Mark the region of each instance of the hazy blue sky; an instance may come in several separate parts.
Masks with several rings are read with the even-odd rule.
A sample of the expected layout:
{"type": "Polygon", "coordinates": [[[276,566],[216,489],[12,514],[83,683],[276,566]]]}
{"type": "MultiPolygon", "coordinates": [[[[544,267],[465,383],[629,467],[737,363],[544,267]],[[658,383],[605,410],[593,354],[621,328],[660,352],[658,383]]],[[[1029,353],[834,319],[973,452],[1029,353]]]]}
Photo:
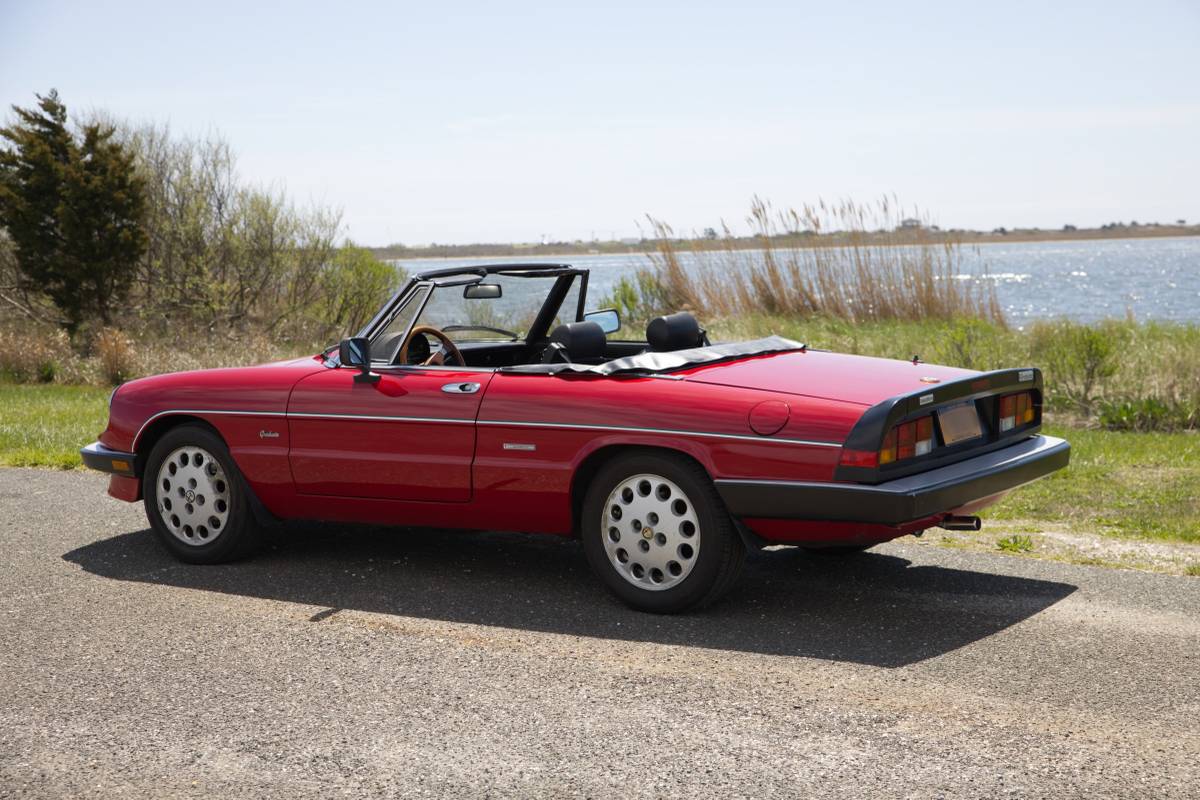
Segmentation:
{"type": "Polygon", "coordinates": [[[167,122],[179,133],[221,132],[239,153],[241,172],[255,181],[284,186],[295,197],[341,207],[349,234],[366,244],[528,240],[635,234],[641,216],[649,212],[685,230],[742,218],[755,192],[786,206],[824,197],[870,199],[888,192],[927,210],[945,227],[1094,225],[1115,219],[1200,221],[1200,2],[974,3],[608,3],[592,8],[526,3],[321,3],[0,2],[0,103],[30,104],[34,93],[56,87],[72,109],[101,108],[128,119],[167,122]]]}

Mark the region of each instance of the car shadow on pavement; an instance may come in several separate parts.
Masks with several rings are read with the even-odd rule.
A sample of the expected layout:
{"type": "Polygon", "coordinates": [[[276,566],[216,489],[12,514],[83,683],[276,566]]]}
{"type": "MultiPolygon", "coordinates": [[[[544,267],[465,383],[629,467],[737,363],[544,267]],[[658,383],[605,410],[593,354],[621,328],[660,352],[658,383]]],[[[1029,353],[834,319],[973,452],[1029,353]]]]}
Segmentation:
{"type": "Polygon", "coordinates": [[[316,625],[344,609],[573,635],[847,661],[883,667],[898,667],[940,655],[1009,628],[1059,601],[1077,589],[1070,584],[933,566],[916,566],[897,556],[870,552],[851,558],[820,557],[792,548],[752,553],[738,586],[714,608],[669,618],[632,611],[615,601],[590,572],[578,542],[543,536],[416,529],[401,530],[305,523],[272,531],[272,544],[252,560],[219,566],[185,566],[168,555],[149,530],[124,534],[81,547],[62,556],[90,573],[107,578],[290,602],[320,607],[311,618],[316,625]]]}

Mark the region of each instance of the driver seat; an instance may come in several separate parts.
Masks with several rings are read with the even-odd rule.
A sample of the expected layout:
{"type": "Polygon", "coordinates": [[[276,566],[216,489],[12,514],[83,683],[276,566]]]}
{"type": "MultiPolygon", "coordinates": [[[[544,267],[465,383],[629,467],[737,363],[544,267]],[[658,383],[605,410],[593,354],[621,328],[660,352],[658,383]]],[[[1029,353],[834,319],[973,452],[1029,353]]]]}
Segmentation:
{"type": "Polygon", "coordinates": [[[542,363],[601,363],[606,359],[607,337],[599,324],[593,321],[581,321],[560,325],[551,333],[550,340],[542,355],[542,363]]]}

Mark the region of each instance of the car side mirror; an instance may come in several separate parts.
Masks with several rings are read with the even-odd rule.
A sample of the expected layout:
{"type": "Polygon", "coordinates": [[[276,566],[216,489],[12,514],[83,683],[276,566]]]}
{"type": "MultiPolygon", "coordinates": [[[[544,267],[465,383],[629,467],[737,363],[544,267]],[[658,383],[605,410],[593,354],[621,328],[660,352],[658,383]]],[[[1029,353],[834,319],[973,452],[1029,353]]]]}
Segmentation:
{"type": "Polygon", "coordinates": [[[598,323],[606,335],[615,332],[621,328],[621,321],[619,313],[616,309],[604,309],[585,313],[584,320],[598,323]]]}
{"type": "Polygon", "coordinates": [[[339,360],[342,365],[348,367],[356,367],[360,368],[360,373],[353,378],[356,383],[374,383],[380,380],[381,376],[370,371],[371,360],[370,355],[370,340],[364,337],[355,337],[342,340],[339,345],[339,360]]]}
{"type": "Polygon", "coordinates": [[[502,297],[502,286],[498,284],[475,283],[467,285],[464,289],[463,294],[464,299],[496,299],[502,297]]]}

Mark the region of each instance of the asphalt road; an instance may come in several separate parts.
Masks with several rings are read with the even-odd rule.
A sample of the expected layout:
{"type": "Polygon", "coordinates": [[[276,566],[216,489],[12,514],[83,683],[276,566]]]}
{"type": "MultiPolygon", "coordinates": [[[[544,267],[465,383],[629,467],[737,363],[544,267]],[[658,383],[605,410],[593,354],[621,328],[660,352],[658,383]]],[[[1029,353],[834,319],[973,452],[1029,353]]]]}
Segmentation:
{"type": "Polygon", "coordinates": [[[272,547],[251,562],[196,568],[171,561],[148,532],[141,508],[108,499],[100,475],[10,469],[0,477],[0,796],[197,797],[479,796],[1200,797],[1200,579],[1071,566],[908,543],[890,545],[842,562],[785,549],[754,555],[739,586],[722,604],[701,614],[670,618],[638,614],[614,603],[590,575],[578,544],[528,536],[301,526],[276,532],[272,547]]]}

